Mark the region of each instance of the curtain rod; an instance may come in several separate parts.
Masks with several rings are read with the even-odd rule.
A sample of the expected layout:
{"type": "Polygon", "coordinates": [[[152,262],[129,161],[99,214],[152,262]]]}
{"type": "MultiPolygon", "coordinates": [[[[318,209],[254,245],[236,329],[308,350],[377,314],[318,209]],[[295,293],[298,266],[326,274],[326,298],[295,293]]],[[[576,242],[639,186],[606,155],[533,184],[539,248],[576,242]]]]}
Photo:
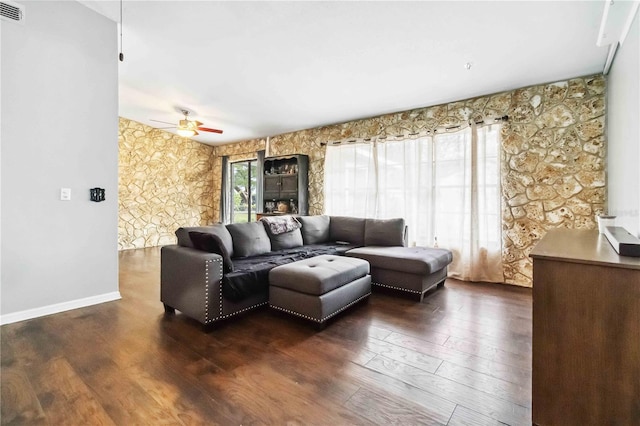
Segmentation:
{"type": "MultiPolygon", "coordinates": [[[[343,142],[348,143],[353,143],[357,141],[357,139],[353,139],[345,141],[325,142],[321,142],[320,145],[323,146],[330,145],[328,144],[337,145],[343,143],[343,142]]],[[[505,116],[493,118],[494,122],[503,121],[508,121],[509,117],[508,115],[503,115],[505,116]]],[[[407,136],[415,136],[421,134],[417,132],[413,132],[415,133],[411,133],[403,135],[395,135],[396,138],[401,138],[407,136]]],[[[462,125],[457,125],[455,126],[445,127],[444,130],[451,130],[462,127],[462,125]]],[[[483,119],[480,121],[476,121],[475,124],[486,124],[483,119]]],[[[381,136],[377,139],[385,139],[390,136],[381,136]]],[[[363,141],[370,141],[374,138],[364,138],[363,141]]],[[[439,130],[434,128],[433,133],[435,133],[439,130]]],[[[430,130],[426,133],[431,133],[432,131],[430,130]]]]}

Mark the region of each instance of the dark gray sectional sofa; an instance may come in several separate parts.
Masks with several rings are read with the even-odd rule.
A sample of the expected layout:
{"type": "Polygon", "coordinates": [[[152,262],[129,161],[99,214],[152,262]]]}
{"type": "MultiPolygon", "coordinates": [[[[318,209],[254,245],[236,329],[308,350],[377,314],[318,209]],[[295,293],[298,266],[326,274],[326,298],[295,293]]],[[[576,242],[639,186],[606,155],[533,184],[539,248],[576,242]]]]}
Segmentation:
{"type": "Polygon", "coordinates": [[[205,227],[183,227],[176,230],[177,244],[161,248],[161,299],[167,312],[178,311],[204,324],[209,324],[266,304],[269,299],[269,271],[275,267],[320,255],[333,255],[358,257],[371,263],[371,283],[419,294],[421,300],[424,293],[435,285],[442,285],[446,278],[447,266],[452,260],[450,251],[442,249],[406,247],[406,230],[403,218],[385,220],[320,215],[281,219],[287,224],[258,222],[226,225],[219,224],[205,227]]]}

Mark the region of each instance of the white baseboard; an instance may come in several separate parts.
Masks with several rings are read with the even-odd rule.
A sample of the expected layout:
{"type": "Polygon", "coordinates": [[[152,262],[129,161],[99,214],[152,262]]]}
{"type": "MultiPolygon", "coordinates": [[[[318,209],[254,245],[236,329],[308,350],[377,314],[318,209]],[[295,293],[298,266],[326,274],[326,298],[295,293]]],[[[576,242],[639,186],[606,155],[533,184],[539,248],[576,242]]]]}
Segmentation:
{"type": "Polygon", "coordinates": [[[17,312],[3,315],[0,315],[0,325],[8,324],[49,315],[103,303],[121,299],[120,291],[113,292],[89,297],[70,301],[46,306],[17,312]]]}

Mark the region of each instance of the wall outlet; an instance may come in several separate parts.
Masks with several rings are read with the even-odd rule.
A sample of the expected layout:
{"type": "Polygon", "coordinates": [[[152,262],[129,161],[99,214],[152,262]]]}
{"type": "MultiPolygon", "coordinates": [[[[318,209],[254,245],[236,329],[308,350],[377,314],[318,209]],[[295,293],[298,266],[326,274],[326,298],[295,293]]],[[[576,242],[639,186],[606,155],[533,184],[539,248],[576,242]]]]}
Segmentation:
{"type": "Polygon", "coordinates": [[[71,189],[69,188],[61,188],[60,191],[60,200],[64,201],[68,201],[71,200],[71,189]]]}

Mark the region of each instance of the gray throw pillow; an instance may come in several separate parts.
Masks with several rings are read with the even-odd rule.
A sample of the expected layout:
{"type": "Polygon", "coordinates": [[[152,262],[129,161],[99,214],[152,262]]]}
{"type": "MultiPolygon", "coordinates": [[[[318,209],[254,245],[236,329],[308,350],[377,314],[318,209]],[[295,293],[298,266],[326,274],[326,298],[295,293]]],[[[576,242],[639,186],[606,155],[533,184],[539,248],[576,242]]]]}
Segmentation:
{"type": "Polygon", "coordinates": [[[347,242],[356,245],[360,246],[364,245],[364,237],[365,219],[363,218],[346,217],[336,216],[331,216],[330,221],[330,240],[333,241],[347,242]]]}
{"type": "Polygon", "coordinates": [[[397,218],[395,219],[380,220],[376,219],[366,219],[365,225],[364,242],[365,246],[404,246],[404,236],[405,222],[403,218],[397,218]]]}
{"type": "Polygon", "coordinates": [[[303,240],[301,232],[299,228],[292,231],[282,233],[278,234],[273,234],[270,230],[268,224],[265,223],[264,225],[271,242],[271,247],[272,251],[282,250],[285,249],[299,247],[303,245],[303,240]]]}
{"type": "Polygon", "coordinates": [[[223,243],[225,248],[232,258],[234,255],[234,249],[231,235],[224,224],[215,224],[211,226],[186,227],[182,227],[176,230],[175,233],[178,245],[185,247],[194,248],[194,245],[189,235],[189,232],[211,233],[217,235],[223,243]]]}
{"type": "Polygon", "coordinates": [[[264,227],[262,223],[258,222],[230,224],[226,227],[233,238],[234,257],[245,257],[263,254],[271,251],[271,243],[264,227]]]}
{"type": "Polygon", "coordinates": [[[314,216],[301,216],[297,218],[302,225],[302,237],[305,245],[325,243],[329,241],[330,235],[330,217],[326,215],[316,215],[314,216]]]}

